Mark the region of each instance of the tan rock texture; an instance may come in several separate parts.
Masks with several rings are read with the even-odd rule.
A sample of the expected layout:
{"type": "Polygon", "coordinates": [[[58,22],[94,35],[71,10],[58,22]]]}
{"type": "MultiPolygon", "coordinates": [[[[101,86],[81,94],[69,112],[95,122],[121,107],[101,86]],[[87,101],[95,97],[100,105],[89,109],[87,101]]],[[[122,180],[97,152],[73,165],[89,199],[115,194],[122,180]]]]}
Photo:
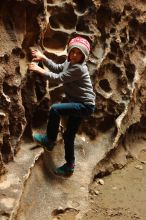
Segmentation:
{"type": "MultiPolygon", "coordinates": [[[[88,63],[96,95],[96,113],[87,121],[83,122],[81,130],[85,132],[93,139],[98,135],[98,131],[103,132],[111,130],[111,138],[109,141],[109,147],[108,156],[113,154],[113,149],[119,146],[124,146],[128,141],[128,134],[134,132],[135,136],[139,130],[143,132],[146,127],[145,118],[146,78],[145,80],[146,65],[146,0],[120,1],[86,0],[61,1],[55,0],[6,0],[0,2],[0,98],[0,174],[5,173],[5,163],[13,160],[23,137],[32,138],[33,127],[41,124],[46,121],[47,113],[50,103],[61,100],[62,88],[55,85],[51,82],[47,82],[43,79],[27,71],[27,65],[31,59],[30,52],[31,48],[35,47],[39,48],[49,57],[58,62],[63,62],[67,53],[67,43],[71,37],[78,35],[84,36],[91,42],[92,50],[88,63]]],[[[96,173],[99,170],[97,166],[96,173]]]]}
{"type": "MultiPolygon", "coordinates": [[[[146,19],[146,0],[72,0],[6,0],[0,2],[0,178],[0,198],[1,202],[0,214],[3,219],[12,219],[17,213],[18,207],[20,211],[18,219],[22,219],[23,214],[27,216],[34,213],[42,218],[42,213],[38,213],[36,207],[44,207],[44,201],[50,213],[54,210],[52,219],[56,219],[60,209],[56,210],[61,201],[63,212],[67,212],[65,201],[69,201],[68,206],[72,216],[85,213],[88,202],[86,198],[92,192],[92,183],[111,173],[115,169],[121,169],[131,157],[140,160],[137,156],[145,148],[146,130],[146,19]],[[57,63],[63,62],[67,54],[67,42],[76,35],[81,35],[90,41],[92,49],[89,59],[88,64],[96,96],[96,111],[90,118],[82,123],[76,143],[77,157],[82,159],[77,164],[78,171],[71,179],[63,182],[59,181],[60,186],[53,184],[53,179],[46,177],[43,171],[42,149],[30,150],[33,130],[44,126],[46,122],[49,106],[55,102],[61,101],[63,94],[62,85],[58,85],[28,71],[27,67],[31,59],[31,48],[38,48],[57,63]],[[30,207],[25,206],[28,202],[30,197],[30,207]],[[56,200],[54,192],[59,194],[56,200]],[[37,193],[37,186],[42,193],[37,193]],[[86,143],[84,133],[88,136],[86,143]],[[76,203],[80,196],[80,204],[76,203]],[[24,185],[28,178],[28,185],[24,185]],[[44,200],[44,191],[46,195],[46,200],[44,200]],[[72,194],[74,195],[75,202],[73,201],[72,194]],[[68,195],[65,200],[64,195],[68,195]]],[[[58,161],[63,145],[59,145],[52,156],[58,161]]],[[[43,216],[47,215],[46,208],[43,216]]],[[[98,189],[95,193],[98,197],[98,189]]]]}

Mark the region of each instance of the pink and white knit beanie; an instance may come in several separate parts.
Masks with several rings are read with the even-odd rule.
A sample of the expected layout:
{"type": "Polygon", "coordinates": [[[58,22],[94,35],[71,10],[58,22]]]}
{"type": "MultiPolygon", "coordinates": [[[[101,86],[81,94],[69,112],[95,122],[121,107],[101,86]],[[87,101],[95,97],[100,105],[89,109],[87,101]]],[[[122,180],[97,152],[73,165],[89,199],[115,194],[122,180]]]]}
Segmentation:
{"type": "Polygon", "coordinates": [[[85,60],[88,58],[90,50],[90,43],[84,38],[79,36],[77,37],[76,37],[70,40],[72,41],[69,42],[68,49],[68,55],[69,53],[70,52],[72,48],[77,48],[81,50],[85,57],[85,60]]]}

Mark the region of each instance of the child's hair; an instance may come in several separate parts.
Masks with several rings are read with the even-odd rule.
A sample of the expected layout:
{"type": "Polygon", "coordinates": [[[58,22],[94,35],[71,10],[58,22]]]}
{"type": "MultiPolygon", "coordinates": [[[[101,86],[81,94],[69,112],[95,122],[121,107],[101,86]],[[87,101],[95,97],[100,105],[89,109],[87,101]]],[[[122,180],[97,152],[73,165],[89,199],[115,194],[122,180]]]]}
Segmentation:
{"type": "Polygon", "coordinates": [[[72,48],[76,48],[80,49],[85,57],[85,61],[88,57],[90,52],[90,43],[84,38],[79,36],[77,37],[76,37],[72,39],[71,40],[68,45],[68,55],[69,53],[70,52],[72,48]]]}

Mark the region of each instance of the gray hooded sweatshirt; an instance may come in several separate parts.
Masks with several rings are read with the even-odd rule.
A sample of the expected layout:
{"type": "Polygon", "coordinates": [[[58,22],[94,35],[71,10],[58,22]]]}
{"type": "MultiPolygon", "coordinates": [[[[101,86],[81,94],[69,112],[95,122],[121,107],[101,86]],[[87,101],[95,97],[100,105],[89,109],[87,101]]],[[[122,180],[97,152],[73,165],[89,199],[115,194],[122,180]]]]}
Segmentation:
{"type": "Polygon", "coordinates": [[[60,83],[62,83],[64,87],[65,93],[68,99],[72,102],[78,102],[91,105],[95,105],[95,94],[93,91],[93,89],[88,69],[86,63],[87,62],[84,62],[80,64],[72,64],[66,60],[65,62],[61,64],[57,64],[52,61],[53,60],[48,59],[44,64],[47,66],[50,71],[47,71],[45,74],[47,79],[55,80],[55,82],[60,83]]]}

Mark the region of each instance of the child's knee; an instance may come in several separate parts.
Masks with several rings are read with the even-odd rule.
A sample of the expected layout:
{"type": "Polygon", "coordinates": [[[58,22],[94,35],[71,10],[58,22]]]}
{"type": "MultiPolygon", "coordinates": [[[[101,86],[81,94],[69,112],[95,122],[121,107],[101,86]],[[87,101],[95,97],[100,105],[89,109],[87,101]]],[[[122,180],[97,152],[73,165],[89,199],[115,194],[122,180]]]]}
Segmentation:
{"type": "Polygon", "coordinates": [[[53,104],[50,108],[50,112],[49,110],[50,114],[58,114],[58,110],[57,109],[56,104],[53,104]]]}

